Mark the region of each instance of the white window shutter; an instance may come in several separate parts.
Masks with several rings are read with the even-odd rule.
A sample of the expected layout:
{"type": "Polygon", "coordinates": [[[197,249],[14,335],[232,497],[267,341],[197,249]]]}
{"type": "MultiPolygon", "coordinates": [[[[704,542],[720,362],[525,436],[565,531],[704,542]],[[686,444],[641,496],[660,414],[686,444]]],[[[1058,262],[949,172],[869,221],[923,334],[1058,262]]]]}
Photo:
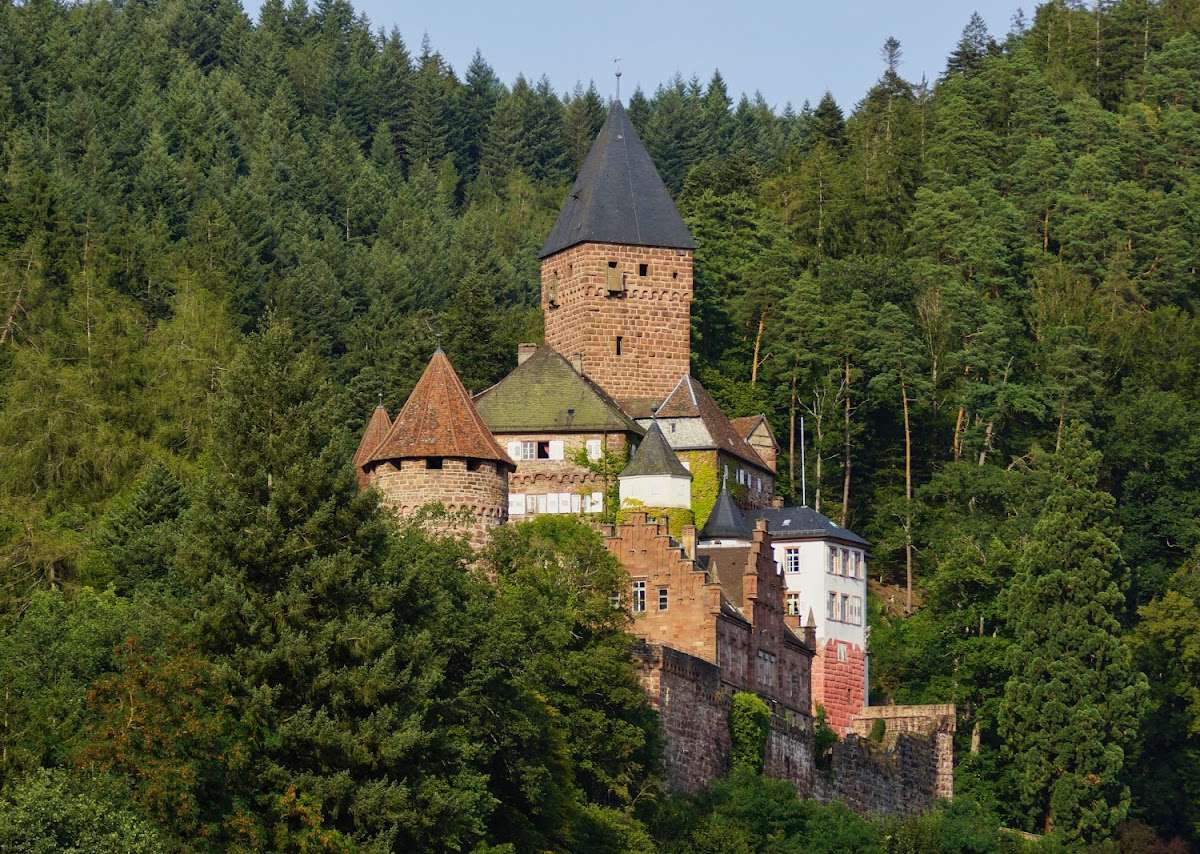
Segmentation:
{"type": "Polygon", "coordinates": [[[521,459],[521,443],[517,441],[509,441],[507,444],[507,453],[510,459],[516,461],[521,459]]]}
{"type": "Polygon", "coordinates": [[[591,493],[592,512],[598,513],[603,512],[603,493],[598,491],[591,493]]]}
{"type": "Polygon", "coordinates": [[[509,507],[508,511],[510,516],[517,515],[524,515],[525,511],[525,495],[522,493],[510,493],[509,498],[509,507]]]}
{"type": "Polygon", "coordinates": [[[571,495],[570,500],[571,512],[577,514],[582,511],[582,496],[577,493],[571,495]]]}
{"type": "Polygon", "coordinates": [[[560,460],[564,459],[564,442],[561,440],[551,440],[549,443],[549,455],[551,460],[560,460]]]}
{"type": "Polygon", "coordinates": [[[597,439],[587,440],[587,454],[589,459],[595,460],[601,458],[601,441],[597,439]]]}

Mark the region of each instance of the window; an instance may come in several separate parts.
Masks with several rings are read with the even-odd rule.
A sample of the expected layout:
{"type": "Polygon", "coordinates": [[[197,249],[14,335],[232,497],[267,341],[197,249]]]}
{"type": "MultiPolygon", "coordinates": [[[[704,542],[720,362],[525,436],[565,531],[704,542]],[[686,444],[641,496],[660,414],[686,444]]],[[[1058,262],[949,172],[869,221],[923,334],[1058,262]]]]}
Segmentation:
{"type": "Polygon", "coordinates": [[[632,586],[632,611],[635,613],[643,613],[646,609],[646,584],[645,580],[634,580],[632,586]]]}
{"type": "Polygon", "coordinates": [[[622,355],[623,336],[616,336],[615,341],[615,354],[618,356],[622,355]]]}
{"type": "Polygon", "coordinates": [[[835,561],[836,549],[831,548],[827,548],[827,573],[831,574],[835,572],[835,561]]]}
{"type": "Polygon", "coordinates": [[[582,508],[583,496],[577,493],[570,495],[571,513],[578,514],[582,512],[582,508]]]}
{"type": "Polygon", "coordinates": [[[525,514],[525,507],[526,495],[522,493],[509,493],[509,507],[508,511],[510,516],[525,514]]]}
{"type": "Polygon", "coordinates": [[[584,497],[584,508],[583,512],[590,513],[598,513],[603,512],[603,493],[598,491],[590,493],[590,495],[584,497]]]}
{"type": "Polygon", "coordinates": [[[515,461],[530,460],[537,458],[537,443],[533,441],[509,441],[507,449],[509,457],[515,461]]]}
{"type": "Polygon", "coordinates": [[[666,611],[668,608],[668,587],[660,587],[658,590],[658,611],[666,611]]]}
{"type": "Polygon", "coordinates": [[[545,494],[536,495],[536,513],[543,514],[548,512],[548,500],[545,494]]]}
{"type": "Polygon", "coordinates": [[[597,439],[591,439],[586,442],[587,455],[588,459],[597,460],[601,458],[602,450],[601,440],[597,439]]]}
{"type": "Polygon", "coordinates": [[[849,594],[841,594],[840,599],[840,607],[839,611],[840,615],[839,619],[843,622],[849,622],[849,594]]]}
{"type": "Polygon", "coordinates": [[[648,274],[648,264],[643,263],[638,266],[638,273],[639,277],[646,277],[648,274]]]}
{"type": "Polygon", "coordinates": [[[842,575],[851,575],[850,556],[850,551],[847,549],[841,549],[842,563],[842,575]]]}
{"type": "Polygon", "coordinates": [[[623,290],[623,280],[616,261],[609,261],[606,273],[606,285],[607,289],[610,294],[619,293],[623,290]]]}
{"type": "Polygon", "coordinates": [[[785,561],[784,560],[785,571],[791,573],[800,571],[800,548],[787,548],[784,553],[785,561]]]}
{"type": "Polygon", "coordinates": [[[790,616],[800,616],[800,594],[797,592],[790,592],[786,594],[786,613],[790,616]]]}
{"type": "Polygon", "coordinates": [[[855,625],[862,625],[862,599],[858,596],[852,596],[850,599],[850,612],[849,621],[855,625]]]}
{"type": "Polygon", "coordinates": [[[844,663],[848,661],[848,649],[846,644],[840,643],[837,646],[837,657],[838,661],[844,663]]]}
{"type": "Polygon", "coordinates": [[[838,602],[838,594],[833,592],[828,593],[827,608],[827,618],[830,620],[837,620],[838,602]]]}
{"type": "Polygon", "coordinates": [[[430,457],[426,459],[427,465],[427,469],[443,469],[443,459],[440,457],[430,457]]]}
{"type": "Polygon", "coordinates": [[[619,592],[614,592],[610,597],[610,603],[613,608],[617,609],[621,607],[621,601],[619,592]]]}
{"type": "Polygon", "coordinates": [[[536,459],[550,459],[550,445],[549,441],[540,441],[536,443],[536,459]]]}

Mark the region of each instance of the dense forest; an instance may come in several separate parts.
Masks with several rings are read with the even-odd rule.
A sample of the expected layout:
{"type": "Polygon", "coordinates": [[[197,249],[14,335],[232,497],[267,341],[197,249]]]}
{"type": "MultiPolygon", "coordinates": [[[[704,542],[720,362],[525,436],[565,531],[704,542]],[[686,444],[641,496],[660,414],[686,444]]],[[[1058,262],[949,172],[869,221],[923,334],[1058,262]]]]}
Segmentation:
{"type": "Polygon", "coordinates": [[[973,15],[937,81],[906,79],[900,42],[882,45],[879,81],[847,110],[828,96],[795,109],[730,95],[719,73],[633,93],[627,108],[697,239],[692,370],[732,414],[766,413],[782,446],[780,489],[800,501],[802,434],[808,503],[872,541],[872,702],[955,702],[959,710],[958,800],[926,818],[895,825],[800,801],[750,773],[692,800],[661,792],[657,728],[629,665],[626,626],[607,604],[621,573],[585,525],[558,518],[504,530],[481,561],[497,582],[486,584],[462,544],[395,527],[352,481],[354,435],[379,397],[394,412],[440,341],[470,388],[483,389],[514,365],[516,342],[540,338],[536,252],[607,109],[594,85],[498,79],[481,54],[457,71],[427,41],[415,52],[338,0],[267,0],[255,22],[232,0],[0,1],[0,850],[1002,851],[1025,845],[998,826],[1050,835],[1043,847],[1181,851],[1200,840],[1200,1],[1052,0],[997,38],[973,15]]]}

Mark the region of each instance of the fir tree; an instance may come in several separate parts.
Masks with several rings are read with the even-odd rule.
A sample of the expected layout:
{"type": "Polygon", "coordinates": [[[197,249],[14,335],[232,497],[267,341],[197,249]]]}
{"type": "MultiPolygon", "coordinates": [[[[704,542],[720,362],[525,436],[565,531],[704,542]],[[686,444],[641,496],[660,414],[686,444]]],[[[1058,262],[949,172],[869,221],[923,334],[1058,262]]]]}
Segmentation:
{"type": "Polygon", "coordinates": [[[1145,703],[1146,681],[1134,668],[1130,652],[1119,633],[1123,598],[1117,583],[1120,571],[1119,532],[1112,523],[1113,498],[1097,488],[1099,457],[1076,424],[1067,431],[1057,454],[1041,454],[1034,462],[1049,480],[1050,489],[1041,513],[1022,551],[1010,601],[1013,675],[1007,683],[1000,711],[1001,732],[1026,820],[1042,832],[1060,834],[1066,839],[1088,841],[1108,836],[1129,811],[1129,790],[1122,775],[1145,703]]]}

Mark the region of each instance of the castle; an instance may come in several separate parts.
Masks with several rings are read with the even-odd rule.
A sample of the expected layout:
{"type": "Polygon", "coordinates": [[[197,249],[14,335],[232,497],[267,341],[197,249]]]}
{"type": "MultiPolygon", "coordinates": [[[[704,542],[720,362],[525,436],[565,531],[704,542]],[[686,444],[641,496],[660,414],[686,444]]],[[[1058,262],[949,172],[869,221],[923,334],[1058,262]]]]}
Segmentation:
{"type": "Polygon", "coordinates": [[[354,459],[360,485],[377,489],[386,505],[405,517],[434,502],[456,512],[431,524],[457,530],[479,548],[495,526],[548,513],[617,518],[600,529],[607,547],[631,576],[624,603],[632,615],[644,685],[663,722],[668,785],[694,791],[725,771],[729,754],[727,715],[733,691],[758,693],[773,710],[766,773],[792,781],[803,796],[840,799],[862,810],[906,813],[952,793],[953,707],[867,707],[866,542],[808,507],[784,507],[774,496],[777,444],[763,415],[730,418],[689,371],[694,242],[620,102],[615,102],[540,253],[545,345],[521,344],[515,370],[472,398],[439,348],[393,422],[381,406],[371,415],[354,459]],[[812,735],[818,707],[843,739],[828,758],[814,756],[812,735]]]}

